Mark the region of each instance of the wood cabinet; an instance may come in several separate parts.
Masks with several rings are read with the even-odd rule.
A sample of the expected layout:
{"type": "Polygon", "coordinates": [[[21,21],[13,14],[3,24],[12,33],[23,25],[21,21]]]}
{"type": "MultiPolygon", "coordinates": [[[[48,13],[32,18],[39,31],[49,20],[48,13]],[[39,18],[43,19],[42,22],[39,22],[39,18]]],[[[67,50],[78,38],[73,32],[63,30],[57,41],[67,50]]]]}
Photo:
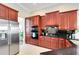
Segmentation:
{"type": "Polygon", "coordinates": [[[64,30],[73,30],[77,29],[77,10],[72,10],[74,11],[69,11],[60,13],[60,20],[59,18],[60,22],[59,20],[60,26],[59,24],[59,29],[64,30]]]}
{"type": "MultiPolygon", "coordinates": [[[[5,19],[7,19],[8,21],[9,17],[9,12],[8,14],[9,11],[7,7],[5,7],[5,19]]],[[[17,18],[18,18],[18,16],[16,16],[17,18]]],[[[17,20],[19,19],[16,19],[16,21],[17,20]]],[[[18,13],[17,12],[17,14],[18,14],[18,13]]]]}
{"type": "Polygon", "coordinates": [[[59,43],[58,47],[61,48],[65,48],[66,46],[65,47],[66,43],[65,40],[67,40],[63,38],[59,38],[59,40],[58,45],[59,43]]]}
{"type": "Polygon", "coordinates": [[[77,28],[77,10],[73,10],[73,11],[68,12],[68,19],[69,17],[68,22],[68,29],[71,30],[76,30],[77,28]]]}
{"type": "MultiPolygon", "coordinates": [[[[33,44],[33,45],[39,45],[39,35],[40,33],[39,33],[41,31],[39,29],[40,26],[39,26],[39,20],[40,20],[40,17],[39,16],[31,16],[31,17],[28,17],[25,19],[25,32],[26,34],[25,35],[27,36],[29,34],[30,35],[30,39],[29,40],[30,42],[29,42],[30,44],[33,44]],[[32,26],[38,26],[38,39],[34,39],[31,37],[31,30],[32,30],[32,26]]],[[[28,40],[26,37],[25,40],[28,40]]],[[[28,43],[28,42],[27,43],[28,43]]]]}
{"type": "Polygon", "coordinates": [[[28,43],[35,45],[39,45],[38,40],[39,39],[34,39],[30,38],[30,42],[28,43]]]}
{"type": "Polygon", "coordinates": [[[35,45],[38,45],[45,48],[53,49],[57,49],[64,48],[72,46],[72,45],[67,39],[61,38],[54,38],[41,36],[40,35],[39,40],[32,39],[31,36],[27,35],[29,36],[26,36],[26,40],[27,38],[26,43],[27,43],[35,45]]]}
{"type": "Polygon", "coordinates": [[[59,13],[59,11],[55,11],[55,12],[46,13],[46,17],[47,21],[46,25],[58,25],[59,13]]]}
{"type": "Polygon", "coordinates": [[[51,41],[50,37],[45,37],[45,47],[47,48],[51,48],[51,41]]]}
{"type": "Polygon", "coordinates": [[[60,17],[59,21],[60,19],[59,23],[60,21],[59,29],[63,30],[67,30],[68,28],[68,18],[67,20],[68,16],[67,15],[69,14],[65,13],[60,13],[60,17]]]}
{"type": "Polygon", "coordinates": [[[58,44],[59,40],[58,38],[51,38],[51,49],[58,49],[59,47],[58,48],[59,42],[58,44]]]}
{"type": "Polygon", "coordinates": [[[40,16],[38,15],[34,16],[31,17],[33,27],[34,26],[38,26],[39,24],[39,22],[40,16]]]}
{"type": "Polygon", "coordinates": [[[28,43],[26,44],[30,43],[31,36],[30,35],[26,35],[25,38],[25,43],[28,43]]]}
{"type": "Polygon", "coordinates": [[[7,17],[6,12],[7,12],[7,8],[4,6],[0,4],[0,18],[5,19],[7,17]]]}
{"type": "Polygon", "coordinates": [[[44,28],[46,25],[47,20],[46,22],[46,16],[41,16],[41,21],[40,26],[41,24],[41,29],[45,29],[44,28]]]}
{"type": "Polygon", "coordinates": [[[32,39],[31,35],[26,35],[25,38],[25,43],[28,44],[38,45],[39,43],[38,44],[38,39],[32,39]]]}
{"type": "Polygon", "coordinates": [[[40,36],[39,39],[39,46],[45,47],[46,48],[50,48],[51,44],[50,46],[51,42],[50,37],[48,37],[40,36]]]}
{"type": "Polygon", "coordinates": [[[9,8],[9,20],[16,21],[17,21],[18,17],[17,18],[18,14],[17,11],[15,11],[9,8]]]}
{"type": "Polygon", "coordinates": [[[39,39],[39,46],[51,49],[56,49],[63,48],[67,47],[65,46],[66,42],[65,44],[65,39],[61,38],[56,38],[43,36],[40,36],[39,39]]]}
{"type": "Polygon", "coordinates": [[[45,38],[42,36],[40,36],[39,39],[39,46],[44,47],[45,47],[45,38]]]}
{"type": "Polygon", "coordinates": [[[56,25],[58,25],[60,30],[75,30],[77,26],[76,27],[77,23],[76,24],[77,20],[77,10],[73,10],[71,11],[63,12],[59,13],[58,11],[49,13],[46,13],[46,16],[41,16],[41,20],[39,15],[37,16],[32,16],[28,18],[29,22],[27,22],[26,23],[26,27],[27,29],[26,34],[27,32],[26,37],[28,33],[29,35],[30,33],[30,37],[25,38],[27,39],[26,42],[28,43],[29,41],[30,44],[37,45],[47,48],[53,49],[57,49],[61,48],[70,47],[72,44],[68,41],[66,40],[68,39],[60,38],[54,37],[56,38],[45,36],[40,36],[41,32],[41,29],[45,29],[43,28],[48,25],[53,25],[51,26],[56,25]],[[36,40],[31,38],[31,31],[30,31],[32,26],[38,26],[38,39],[36,40]],[[30,26],[28,26],[28,23],[29,23],[30,26]]]}
{"type": "Polygon", "coordinates": [[[25,21],[25,41],[26,43],[30,43],[31,35],[31,22],[30,18],[26,18],[25,21]]]}
{"type": "Polygon", "coordinates": [[[15,10],[6,6],[2,4],[0,4],[0,18],[3,19],[7,20],[16,21],[18,20],[18,11],[15,10]]]}

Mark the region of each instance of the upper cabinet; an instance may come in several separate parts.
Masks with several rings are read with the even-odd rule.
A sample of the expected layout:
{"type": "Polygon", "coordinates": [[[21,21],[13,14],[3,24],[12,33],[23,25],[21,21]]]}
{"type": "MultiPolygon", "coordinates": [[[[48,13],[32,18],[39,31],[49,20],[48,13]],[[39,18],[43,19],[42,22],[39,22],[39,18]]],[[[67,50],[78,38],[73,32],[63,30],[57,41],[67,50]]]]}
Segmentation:
{"type": "Polygon", "coordinates": [[[39,26],[39,24],[40,16],[38,15],[36,16],[34,16],[30,17],[32,22],[32,25],[35,26],[39,26]]]}
{"type": "Polygon", "coordinates": [[[77,29],[77,10],[71,10],[73,11],[69,11],[60,13],[60,20],[59,18],[60,22],[59,20],[60,25],[59,23],[59,29],[64,30],[73,30],[77,29]]]}
{"type": "Polygon", "coordinates": [[[17,11],[13,10],[9,8],[9,20],[16,21],[18,20],[18,16],[17,18],[18,14],[17,11]]]}
{"type": "Polygon", "coordinates": [[[57,11],[48,13],[46,13],[46,15],[40,17],[39,15],[35,16],[31,16],[30,18],[32,23],[32,26],[42,26],[39,28],[43,29],[45,26],[52,25],[52,26],[57,25],[58,26],[60,30],[76,30],[77,28],[77,10],[70,10],[72,11],[61,12],[57,11]]]}
{"type": "Polygon", "coordinates": [[[5,19],[6,18],[6,14],[7,10],[6,12],[6,7],[0,4],[0,18],[5,19]]]}
{"type": "Polygon", "coordinates": [[[1,19],[5,19],[13,21],[17,21],[18,19],[18,11],[15,10],[6,6],[2,4],[0,4],[0,17],[1,19]]]}
{"type": "Polygon", "coordinates": [[[46,13],[46,18],[47,20],[46,25],[58,25],[59,13],[59,11],[55,11],[55,12],[46,13]]]}
{"type": "Polygon", "coordinates": [[[42,30],[46,25],[46,21],[47,23],[46,18],[46,16],[41,16],[41,25],[40,23],[42,30]]]}
{"type": "Polygon", "coordinates": [[[68,12],[68,16],[69,18],[68,21],[69,19],[68,24],[68,29],[71,30],[76,30],[77,28],[77,10],[72,11],[68,12]]]}

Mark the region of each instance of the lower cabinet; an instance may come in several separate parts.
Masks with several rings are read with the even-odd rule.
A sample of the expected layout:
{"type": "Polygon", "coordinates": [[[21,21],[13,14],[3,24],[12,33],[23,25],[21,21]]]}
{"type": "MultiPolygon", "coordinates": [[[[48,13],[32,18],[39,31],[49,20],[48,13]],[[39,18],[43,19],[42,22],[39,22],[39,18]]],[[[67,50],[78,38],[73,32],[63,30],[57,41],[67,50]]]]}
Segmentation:
{"type": "Polygon", "coordinates": [[[32,39],[31,36],[27,35],[29,36],[26,36],[26,38],[25,42],[30,44],[37,45],[38,45],[45,48],[53,49],[57,49],[64,48],[72,46],[72,45],[68,40],[61,38],[54,38],[52,37],[40,36],[39,39],[32,39]]]}
{"type": "Polygon", "coordinates": [[[58,49],[59,47],[59,42],[58,44],[59,40],[58,38],[51,38],[51,49],[58,49]]]}
{"type": "Polygon", "coordinates": [[[65,39],[61,38],[56,38],[48,37],[40,36],[39,39],[39,46],[51,49],[56,49],[63,48],[67,47],[65,45],[65,42],[66,44],[65,39]]]}
{"type": "Polygon", "coordinates": [[[61,38],[59,38],[59,48],[65,48],[65,39],[61,38]]]}
{"type": "Polygon", "coordinates": [[[26,36],[25,37],[25,42],[26,44],[30,43],[30,41],[31,37],[28,35],[26,36]]]}
{"type": "Polygon", "coordinates": [[[30,44],[37,45],[38,45],[38,39],[32,39],[31,37],[30,42],[30,44]]]}
{"type": "Polygon", "coordinates": [[[26,35],[28,36],[25,36],[25,43],[29,44],[38,45],[38,39],[32,39],[30,35],[26,35]]]}
{"type": "Polygon", "coordinates": [[[40,36],[39,39],[39,46],[44,47],[45,47],[45,38],[42,36],[40,36]]]}
{"type": "Polygon", "coordinates": [[[32,39],[30,35],[27,35],[25,41],[26,43],[35,45],[39,45],[39,46],[51,49],[58,49],[72,46],[72,44],[67,40],[63,38],[56,38],[43,36],[40,36],[39,39],[32,39]]]}
{"type": "Polygon", "coordinates": [[[49,48],[50,50],[51,46],[51,41],[50,37],[45,37],[45,44],[44,44],[46,48],[49,48]]]}

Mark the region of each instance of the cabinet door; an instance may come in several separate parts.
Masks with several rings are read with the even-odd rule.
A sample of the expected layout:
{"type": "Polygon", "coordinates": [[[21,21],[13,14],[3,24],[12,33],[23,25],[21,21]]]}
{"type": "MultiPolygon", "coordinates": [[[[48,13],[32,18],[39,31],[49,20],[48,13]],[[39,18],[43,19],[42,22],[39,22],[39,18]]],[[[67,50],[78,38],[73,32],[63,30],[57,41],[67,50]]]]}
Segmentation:
{"type": "Polygon", "coordinates": [[[52,25],[52,16],[49,12],[46,16],[46,22],[47,20],[46,25],[52,25]]]}
{"type": "Polygon", "coordinates": [[[37,40],[30,38],[30,44],[37,45],[38,45],[38,40],[37,40]]]}
{"type": "Polygon", "coordinates": [[[5,7],[5,15],[6,19],[9,19],[9,11],[8,7],[5,7]]]}
{"type": "Polygon", "coordinates": [[[18,12],[15,11],[9,8],[9,20],[15,21],[19,20],[17,19],[18,17],[18,12]]]}
{"type": "Polygon", "coordinates": [[[13,16],[14,21],[18,21],[18,13],[19,12],[15,11],[13,13],[14,18],[13,16]]]}
{"type": "Polygon", "coordinates": [[[30,18],[26,18],[25,21],[25,37],[26,35],[25,39],[26,43],[30,43],[31,41],[31,24],[32,26],[31,19],[30,18]]]}
{"type": "Polygon", "coordinates": [[[65,40],[67,39],[59,38],[59,46],[58,44],[59,48],[65,48],[66,41],[65,43],[65,40]]]}
{"type": "Polygon", "coordinates": [[[31,17],[31,18],[34,26],[38,26],[39,24],[39,18],[40,20],[39,16],[35,16],[31,17]]]}
{"type": "Polygon", "coordinates": [[[58,38],[51,38],[51,49],[58,49],[58,38]]]}
{"type": "Polygon", "coordinates": [[[30,43],[31,36],[30,35],[26,35],[25,37],[25,41],[26,43],[30,43]]]}
{"type": "Polygon", "coordinates": [[[32,17],[30,17],[30,20],[33,27],[34,25],[34,21],[32,17]]]}
{"type": "Polygon", "coordinates": [[[59,21],[60,19],[59,23],[61,23],[59,25],[59,29],[64,30],[65,30],[67,25],[67,21],[65,13],[60,13],[60,17],[59,21]]]}
{"type": "Polygon", "coordinates": [[[71,11],[60,13],[60,24],[59,29],[64,30],[75,30],[77,27],[77,11],[75,10],[76,11],[71,11]]]}
{"type": "Polygon", "coordinates": [[[57,11],[55,12],[47,13],[46,16],[47,21],[48,19],[47,24],[48,25],[58,25],[57,21],[58,19],[59,12],[57,11]]]}
{"type": "Polygon", "coordinates": [[[63,18],[64,17],[63,21],[64,19],[64,28],[63,29],[67,30],[68,28],[68,22],[69,18],[68,17],[68,13],[62,13],[64,14],[63,18]]]}
{"type": "Polygon", "coordinates": [[[41,39],[43,38],[39,37],[39,46],[41,46],[41,39]]]}
{"type": "Polygon", "coordinates": [[[6,14],[6,11],[5,6],[4,6],[0,4],[0,18],[5,19],[6,17],[5,12],[6,14]]]}
{"type": "Polygon", "coordinates": [[[51,48],[51,41],[50,37],[45,37],[45,47],[47,48],[51,48]]]}
{"type": "Polygon", "coordinates": [[[69,17],[68,22],[68,28],[69,30],[73,30],[77,29],[77,11],[70,11],[72,12],[68,12],[68,19],[69,17]]]}
{"type": "Polygon", "coordinates": [[[34,27],[36,25],[36,21],[35,17],[32,17],[34,27]]]}
{"type": "Polygon", "coordinates": [[[51,17],[52,17],[52,22],[51,20],[52,24],[53,25],[58,25],[57,21],[58,19],[58,13],[60,12],[56,12],[54,13],[53,13],[51,17]]]}
{"type": "Polygon", "coordinates": [[[47,20],[46,25],[51,25],[51,19],[52,21],[51,16],[52,15],[48,14],[46,16],[46,22],[47,20]]]}
{"type": "Polygon", "coordinates": [[[45,47],[45,41],[44,37],[41,37],[40,35],[39,40],[39,46],[45,47]]]}
{"type": "Polygon", "coordinates": [[[46,22],[45,16],[41,16],[41,23],[40,24],[42,29],[44,29],[46,22]]]}
{"type": "Polygon", "coordinates": [[[38,16],[34,19],[37,21],[35,22],[37,26],[38,24],[39,26],[39,16],[38,16]]]}

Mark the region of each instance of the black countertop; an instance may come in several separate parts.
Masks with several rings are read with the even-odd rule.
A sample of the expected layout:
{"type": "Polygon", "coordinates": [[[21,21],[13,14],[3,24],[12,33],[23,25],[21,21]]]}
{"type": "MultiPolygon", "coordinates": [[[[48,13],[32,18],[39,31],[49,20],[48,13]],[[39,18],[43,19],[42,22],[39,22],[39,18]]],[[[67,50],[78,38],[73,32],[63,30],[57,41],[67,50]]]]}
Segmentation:
{"type": "Polygon", "coordinates": [[[43,52],[39,54],[41,55],[79,55],[79,46],[71,46],[73,47],[64,48],[55,50],[43,52]]]}

